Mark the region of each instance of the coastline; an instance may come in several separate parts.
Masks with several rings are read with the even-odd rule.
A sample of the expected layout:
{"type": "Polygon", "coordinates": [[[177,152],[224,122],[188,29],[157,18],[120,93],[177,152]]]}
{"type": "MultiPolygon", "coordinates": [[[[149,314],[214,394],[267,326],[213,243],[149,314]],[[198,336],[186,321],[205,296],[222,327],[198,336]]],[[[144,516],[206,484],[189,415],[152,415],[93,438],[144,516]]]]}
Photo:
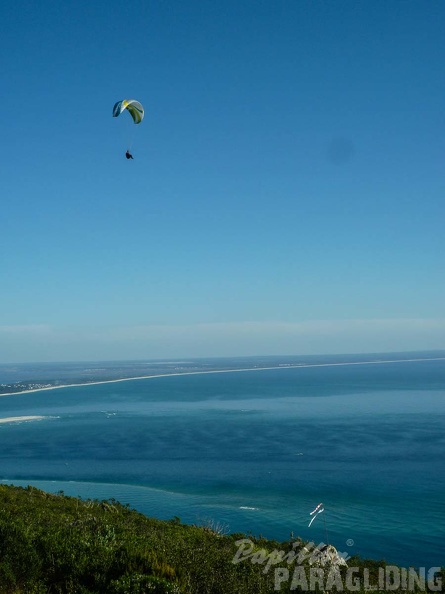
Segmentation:
{"type": "Polygon", "coordinates": [[[13,396],[51,390],[55,390],[74,387],[80,387],[130,381],[144,380],[158,378],[226,373],[235,373],[259,371],[305,368],[336,367],[340,366],[377,365],[400,363],[425,362],[432,361],[445,361],[445,357],[434,357],[430,358],[418,358],[406,359],[354,361],[350,362],[323,363],[283,364],[276,366],[245,368],[205,370],[148,375],[87,382],[65,384],[53,386],[49,386],[0,394],[0,397],[7,396],[13,396]]]}
{"type": "MultiPolygon", "coordinates": [[[[272,518],[267,496],[254,497],[247,492],[243,495],[228,493],[224,496],[207,493],[190,492],[176,488],[154,486],[147,484],[117,483],[114,479],[110,482],[81,480],[70,478],[35,478],[31,474],[31,478],[0,478],[0,486],[13,486],[25,489],[30,486],[53,495],[61,494],[87,501],[118,501],[145,516],[167,522],[176,516],[180,518],[182,523],[192,525],[213,517],[229,528],[231,533],[249,533],[284,542],[292,531],[305,539],[325,542],[323,525],[307,528],[307,495],[297,492],[291,502],[281,506],[277,518],[272,518]]],[[[381,518],[371,512],[364,520],[363,513],[365,508],[362,502],[340,509],[335,505],[329,512],[329,533],[334,545],[339,544],[339,550],[346,550],[369,559],[384,559],[400,566],[440,566],[443,562],[443,532],[441,520],[440,502],[436,502],[433,514],[427,518],[427,528],[419,530],[418,535],[429,533],[428,545],[419,552],[418,539],[413,537],[413,526],[408,522],[400,523],[397,518],[399,505],[394,499],[390,507],[385,513],[387,520],[383,539],[381,535],[381,518]],[[355,542],[346,546],[346,540],[352,537],[355,542]],[[344,515],[341,519],[338,510],[344,515]]],[[[273,498],[273,509],[278,510],[281,498],[273,498]]],[[[413,513],[418,508],[411,502],[413,513]]],[[[373,509],[374,502],[370,501],[369,509],[373,509]]]]}
{"type": "MultiPolygon", "coordinates": [[[[249,532],[284,541],[293,529],[323,538],[324,514],[308,529],[307,515],[317,501],[325,501],[330,538],[350,553],[366,552],[367,558],[386,559],[404,564],[436,565],[443,562],[443,514],[440,505],[445,489],[444,460],[440,458],[441,437],[444,433],[445,360],[427,362],[423,353],[409,358],[423,360],[405,365],[392,363],[382,367],[379,356],[337,357],[330,362],[356,362],[361,366],[340,366],[242,375],[212,375],[97,387],[90,391],[83,387],[71,391],[44,393],[2,401],[4,418],[22,415],[49,415],[41,422],[13,422],[0,425],[3,438],[2,476],[15,483],[18,477],[44,491],[100,500],[117,499],[146,515],[167,520],[176,516],[190,525],[205,517],[217,518],[234,532],[249,532]],[[418,514],[419,505],[428,509],[428,514],[418,514]],[[349,538],[356,546],[345,545],[349,538]]],[[[121,376],[125,372],[138,376],[207,370],[257,367],[299,363],[327,364],[328,358],[315,360],[292,359],[204,361],[202,365],[187,362],[153,367],[72,366],[73,375],[65,381],[88,381],[121,376]],[[95,367],[94,375],[84,375],[95,367]]],[[[53,377],[66,384],[56,365],[53,377]]],[[[381,357],[399,362],[403,355],[381,357]]]]}

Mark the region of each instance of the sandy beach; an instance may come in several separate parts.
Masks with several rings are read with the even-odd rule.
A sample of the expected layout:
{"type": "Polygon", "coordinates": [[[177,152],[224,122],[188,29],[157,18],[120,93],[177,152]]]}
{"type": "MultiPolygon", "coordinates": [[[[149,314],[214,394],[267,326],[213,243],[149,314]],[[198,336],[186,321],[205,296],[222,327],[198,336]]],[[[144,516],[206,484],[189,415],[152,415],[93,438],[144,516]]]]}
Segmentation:
{"type": "MultiPolygon", "coordinates": [[[[183,376],[214,374],[235,373],[239,373],[257,371],[280,370],[299,368],[308,368],[331,367],[373,365],[382,365],[396,363],[405,363],[431,361],[445,360],[445,357],[434,357],[432,358],[419,358],[405,359],[383,360],[375,360],[348,362],[328,363],[319,363],[309,364],[305,363],[297,364],[282,364],[277,366],[245,368],[205,370],[167,373],[130,377],[118,378],[105,380],[59,385],[19,391],[0,394],[0,397],[5,396],[12,396],[43,391],[56,390],[67,388],[80,387],[105,384],[161,378],[183,376]]],[[[28,420],[35,419],[38,417],[23,417],[19,420],[28,420]]]]}
{"type": "Polygon", "coordinates": [[[45,418],[44,416],[20,416],[18,417],[12,417],[0,418],[0,423],[21,422],[26,421],[41,420],[45,418]]]}

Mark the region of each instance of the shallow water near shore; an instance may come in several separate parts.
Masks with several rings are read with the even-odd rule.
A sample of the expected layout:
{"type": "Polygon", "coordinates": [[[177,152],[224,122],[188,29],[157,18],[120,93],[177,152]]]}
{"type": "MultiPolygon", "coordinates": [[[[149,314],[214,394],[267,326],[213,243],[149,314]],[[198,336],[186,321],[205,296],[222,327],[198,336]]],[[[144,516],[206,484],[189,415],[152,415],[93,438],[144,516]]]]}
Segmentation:
{"type": "Polygon", "coordinates": [[[183,522],[214,525],[223,531],[250,533],[284,541],[292,534],[318,543],[329,541],[340,551],[409,566],[445,566],[445,360],[285,368],[226,373],[187,375],[56,389],[0,398],[0,417],[16,420],[0,424],[0,478],[5,484],[27,485],[84,498],[117,499],[149,515],[167,519],[178,516],[183,522]],[[309,512],[322,500],[326,509],[308,529],[309,512]],[[19,422],[16,417],[41,416],[45,418],[19,422]]]}

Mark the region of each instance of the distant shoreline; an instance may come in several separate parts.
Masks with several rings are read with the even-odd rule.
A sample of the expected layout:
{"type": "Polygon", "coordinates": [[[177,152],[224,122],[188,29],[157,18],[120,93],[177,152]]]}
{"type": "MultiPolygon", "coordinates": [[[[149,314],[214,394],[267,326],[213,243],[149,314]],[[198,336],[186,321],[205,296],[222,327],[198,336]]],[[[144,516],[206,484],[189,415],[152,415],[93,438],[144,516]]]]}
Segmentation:
{"type": "Polygon", "coordinates": [[[445,357],[434,357],[432,358],[420,358],[406,359],[380,360],[327,363],[316,363],[288,364],[284,363],[276,366],[246,368],[232,369],[224,369],[178,372],[110,379],[105,380],[49,386],[6,393],[1,393],[0,397],[7,396],[12,396],[37,392],[75,387],[81,387],[121,382],[142,380],[158,378],[173,377],[195,375],[201,375],[225,373],[236,373],[257,371],[280,370],[306,368],[333,367],[359,365],[377,365],[397,363],[423,362],[432,361],[445,361],[445,357]]]}

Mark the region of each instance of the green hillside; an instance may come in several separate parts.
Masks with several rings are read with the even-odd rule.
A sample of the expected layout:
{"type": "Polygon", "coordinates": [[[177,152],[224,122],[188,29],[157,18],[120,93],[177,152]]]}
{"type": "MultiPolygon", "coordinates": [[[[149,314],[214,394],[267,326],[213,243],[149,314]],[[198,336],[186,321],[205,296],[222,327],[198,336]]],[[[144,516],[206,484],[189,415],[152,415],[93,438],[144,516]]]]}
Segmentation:
{"type": "MultiPolygon", "coordinates": [[[[365,569],[371,583],[378,583],[378,570],[385,571],[383,562],[348,559],[348,565],[356,568],[355,576],[347,575],[348,568],[332,562],[323,565],[299,539],[281,543],[250,536],[221,534],[218,526],[193,526],[181,524],[180,520],[161,521],[147,517],[115,501],[86,501],[61,494],[54,495],[29,487],[0,486],[0,592],[6,594],[99,594],[141,594],[145,593],[168,594],[257,594],[277,592],[336,590],[354,588],[353,576],[361,577],[365,569]],[[315,579],[316,571],[324,573],[324,581],[315,579]],[[330,572],[330,583],[326,584],[326,572],[330,572]]],[[[395,580],[389,590],[426,590],[418,580],[410,584],[402,572],[400,589],[395,580]]],[[[361,582],[353,591],[364,591],[365,584],[361,582]]]]}

